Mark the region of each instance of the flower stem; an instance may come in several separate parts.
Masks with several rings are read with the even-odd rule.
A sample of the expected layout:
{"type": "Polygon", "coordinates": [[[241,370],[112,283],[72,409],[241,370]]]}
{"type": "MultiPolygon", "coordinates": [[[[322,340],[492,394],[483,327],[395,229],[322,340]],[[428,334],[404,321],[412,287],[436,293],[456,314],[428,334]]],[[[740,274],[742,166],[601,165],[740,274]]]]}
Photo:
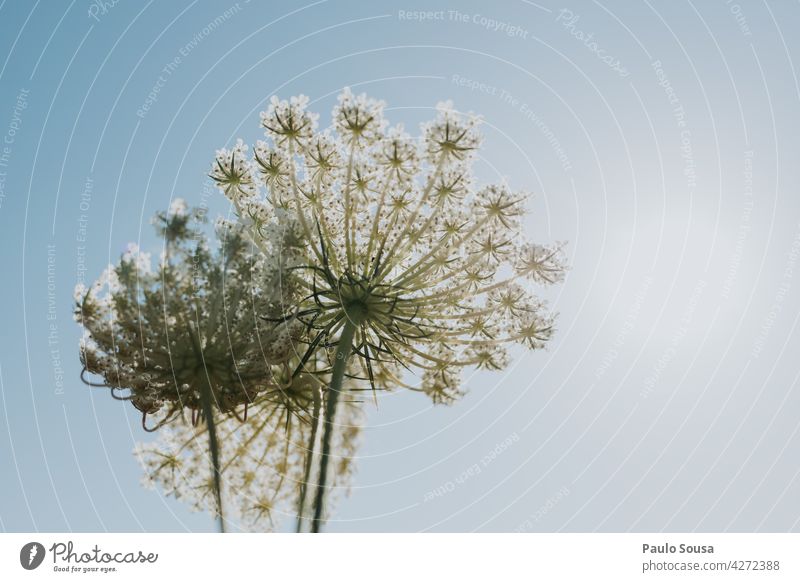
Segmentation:
{"type": "Polygon", "coordinates": [[[318,534],[322,520],[323,506],[325,498],[327,477],[332,435],[334,427],[334,419],[339,396],[342,386],[344,375],[351,352],[356,329],[360,322],[348,314],[335,352],[335,359],[330,386],[328,391],[325,409],[324,428],[319,474],[314,505],[314,513],[311,531],[318,534]]]}
{"type": "Polygon", "coordinates": [[[216,430],[212,400],[213,397],[210,382],[202,382],[201,399],[204,417],[208,428],[209,438],[209,445],[211,456],[214,484],[215,501],[217,506],[218,514],[218,525],[220,534],[225,532],[221,493],[221,483],[219,451],[219,444],[216,430]]]}
{"type": "Polygon", "coordinates": [[[303,482],[301,484],[300,498],[298,504],[298,513],[296,527],[296,533],[300,533],[302,530],[305,511],[305,505],[308,487],[310,483],[312,467],[320,418],[321,404],[321,396],[319,387],[315,386],[313,395],[314,397],[312,419],[312,425],[306,457],[306,462],[303,482]]]}

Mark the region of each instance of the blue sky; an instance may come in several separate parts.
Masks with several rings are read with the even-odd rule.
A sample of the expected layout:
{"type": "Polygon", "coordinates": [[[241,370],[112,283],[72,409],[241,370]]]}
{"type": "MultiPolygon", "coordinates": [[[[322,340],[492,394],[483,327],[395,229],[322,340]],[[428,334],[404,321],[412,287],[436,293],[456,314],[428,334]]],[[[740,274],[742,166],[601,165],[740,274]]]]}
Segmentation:
{"type": "Polygon", "coordinates": [[[507,372],[470,375],[468,396],[452,408],[434,408],[416,394],[395,393],[371,408],[354,487],[328,528],[333,531],[504,531],[797,530],[800,517],[798,345],[800,223],[798,107],[796,3],[588,2],[347,2],[117,2],[3,1],[0,5],[0,227],[3,253],[0,446],[0,529],[11,531],[211,531],[212,520],[142,487],[132,444],[144,438],[134,409],[79,382],[78,329],[71,316],[73,286],[82,279],[90,282],[131,240],[158,249],[147,220],[176,197],[207,204],[216,216],[230,211],[224,197],[208,189],[205,175],[214,151],[237,138],[258,139],[258,114],[271,95],[308,94],[325,125],[337,93],[346,85],[388,102],[388,118],[414,131],[441,99],[484,116],[486,138],[476,172],[481,182],[502,179],[534,194],[527,226],[536,241],[568,240],[570,276],[547,296],[560,315],[557,334],[548,352],[518,353],[507,372]],[[425,495],[442,487],[453,490],[428,502],[425,495]],[[480,472],[461,478],[477,462],[480,472]]]}

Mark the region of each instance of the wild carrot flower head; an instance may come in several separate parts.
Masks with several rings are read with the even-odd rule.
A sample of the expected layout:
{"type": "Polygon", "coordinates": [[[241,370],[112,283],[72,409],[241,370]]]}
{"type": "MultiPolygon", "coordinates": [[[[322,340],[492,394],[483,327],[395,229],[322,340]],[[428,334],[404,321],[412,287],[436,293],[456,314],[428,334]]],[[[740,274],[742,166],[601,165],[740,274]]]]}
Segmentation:
{"type": "MultiPolygon", "coordinates": [[[[269,402],[259,402],[253,406],[247,419],[242,421],[230,416],[219,416],[215,423],[220,443],[220,457],[222,496],[226,522],[231,530],[268,531],[276,529],[286,517],[295,515],[297,495],[306,478],[306,465],[309,461],[307,443],[312,427],[306,419],[290,418],[287,425],[285,417],[269,402]]],[[[143,483],[150,488],[158,488],[167,496],[172,496],[189,505],[191,509],[217,515],[212,467],[209,461],[209,443],[207,425],[194,426],[179,420],[162,427],[156,440],[137,443],[135,453],[144,472],[143,483]]],[[[339,492],[347,493],[354,471],[352,460],[359,440],[361,415],[358,405],[349,402],[343,409],[334,439],[337,453],[333,465],[335,486],[339,492]]]]}
{"type": "MultiPolygon", "coordinates": [[[[188,210],[182,201],[177,201],[167,213],[158,213],[153,220],[158,232],[164,239],[165,249],[159,264],[152,269],[150,258],[134,245],[89,288],[76,288],[75,318],[86,329],[80,354],[85,373],[102,377],[102,382],[92,384],[110,388],[113,396],[129,400],[144,416],[158,414],[159,426],[187,409],[196,421],[201,408],[201,388],[210,387],[216,409],[224,413],[240,413],[259,398],[277,399],[276,392],[285,397],[288,362],[297,356],[294,344],[305,334],[305,326],[294,318],[282,318],[277,322],[263,319],[282,316],[284,301],[295,297],[299,288],[292,282],[291,268],[301,255],[293,222],[285,213],[260,231],[264,244],[276,243],[283,249],[280,256],[254,252],[242,234],[242,226],[221,221],[217,227],[223,244],[214,253],[192,224],[204,219],[202,212],[188,210]]],[[[301,406],[304,397],[283,404],[301,406]]]]}
{"type": "Polygon", "coordinates": [[[400,125],[389,127],[383,117],[383,104],[345,89],[333,111],[331,129],[316,131],[317,117],[307,112],[307,98],[283,101],[273,98],[261,119],[267,140],[258,142],[251,158],[242,142],[219,152],[210,174],[232,202],[254,241],[261,245],[267,235],[264,226],[284,212],[294,217],[296,243],[303,246],[307,263],[296,267],[298,285],[302,288],[293,315],[306,326],[310,339],[305,356],[335,343],[347,322],[356,327],[349,375],[369,380],[374,389],[402,386],[423,390],[437,402],[449,402],[460,394],[459,372],[466,366],[500,370],[508,363],[507,347],[515,342],[534,349],[543,347],[552,334],[553,320],[542,301],[532,293],[530,284],[548,285],[562,280],[564,269],[561,245],[544,246],[527,241],[522,225],[527,197],[503,184],[477,186],[470,170],[481,141],[476,116],[458,113],[449,102],[439,104],[436,119],[422,126],[422,136],[415,140],[400,125]],[[419,383],[405,381],[404,369],[416,373],[419,383]]]}

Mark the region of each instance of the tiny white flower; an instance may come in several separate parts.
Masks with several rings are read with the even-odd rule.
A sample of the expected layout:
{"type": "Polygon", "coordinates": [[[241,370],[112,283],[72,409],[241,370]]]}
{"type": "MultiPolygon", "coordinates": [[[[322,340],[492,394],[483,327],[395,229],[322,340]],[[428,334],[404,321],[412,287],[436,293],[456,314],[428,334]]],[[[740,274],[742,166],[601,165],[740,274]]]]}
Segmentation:
{"type": "Polygon", "coordinates": [[[372,145],[381,139],[385,124],[383,117],[384,102],[368,98],[366,94],[354,95],[347,86],[338,97],[338,102],[333,111],[334,126],[344,142],[362,148],[372,145]]]}
{"type": "Polygon", "coordinates": [[[180,217],[185,216],[188,210],[188,206],[185,200],[181,198],[175,198],[171,203],[169,207],[168,214],[169,216],[180,217]]]}

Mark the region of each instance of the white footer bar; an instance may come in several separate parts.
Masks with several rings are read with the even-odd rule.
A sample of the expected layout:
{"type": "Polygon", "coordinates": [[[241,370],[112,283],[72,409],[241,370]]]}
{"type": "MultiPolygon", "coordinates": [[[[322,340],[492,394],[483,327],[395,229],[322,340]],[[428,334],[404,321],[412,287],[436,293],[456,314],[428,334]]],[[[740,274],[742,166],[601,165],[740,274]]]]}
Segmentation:
{"type": "Polygon", "coordinates": [[[800,534],[325,534],[321,535],[263,534],[27,534],[0,534],[0,580],[171,580],[245,580],[236,576],[258,576],[247,579],[322,582],[345,580],[349,582],[371,581],[436,582],[471,580],[617,581],[646,580],[726,581],[731,580],[774,581],[800,581],[800,534]]]}

